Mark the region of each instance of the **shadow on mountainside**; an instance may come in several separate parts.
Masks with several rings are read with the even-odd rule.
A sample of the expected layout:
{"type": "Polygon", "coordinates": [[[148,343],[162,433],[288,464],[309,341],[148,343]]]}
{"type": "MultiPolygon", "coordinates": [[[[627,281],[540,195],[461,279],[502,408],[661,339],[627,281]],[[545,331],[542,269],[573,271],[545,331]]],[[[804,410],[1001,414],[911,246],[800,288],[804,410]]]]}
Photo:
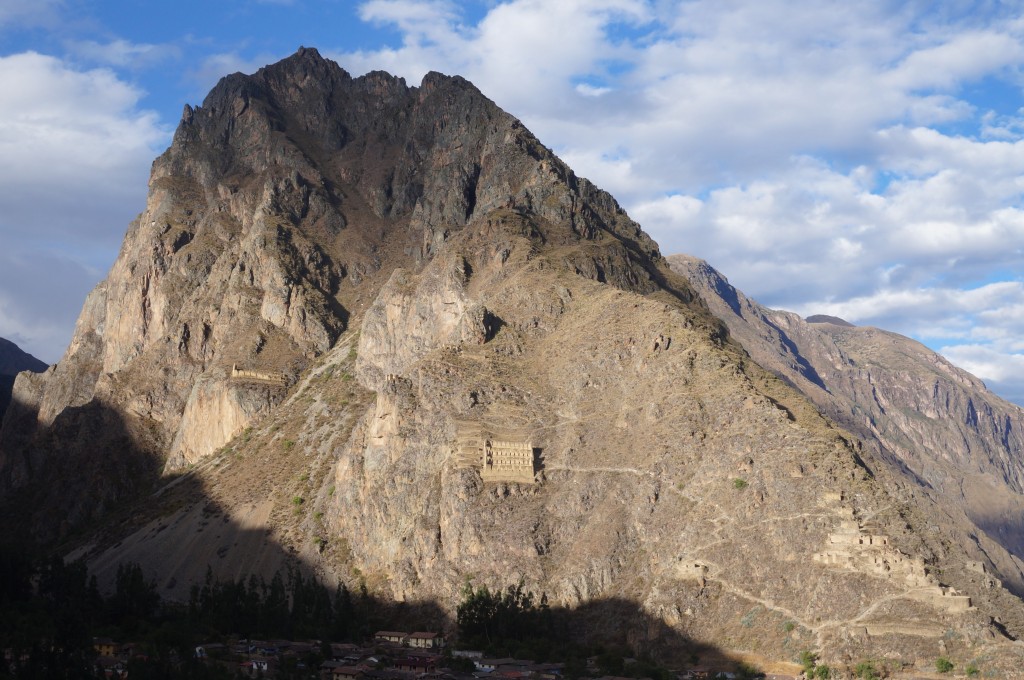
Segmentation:
{"type": "Polygon", "coordinates": [[[0,374],[0,422],[2,422],[3,416],[7,409],[11,401],[12,393],[14,382],[16,376],[0,374]]]}
{"type": "Polygon", "coordinates": [[[66,408],[48,427],[39,423],[37,409],[14,399],[4,420],[3,438],[0,442],[0,488],[4,489],[0,507],[9,521],[8,534],[24,545],[37,547],[58,545],[91,528],[93,524],[121,513],[131,501],[143,496],[159,479],[160,463],[137,434],[132,432],[119,413],[94,400],[84,405],[66,408]]]}
{"type": "MultiPolygon", "coordinates": [[[[12,460],[10,439],[4,460],[6,474],[29,473],[36,481],[5,492],[0,509],[7,521],[3,549],[29,555],[39,564],[56,555],[68,560],[85,559],[102,593],[112,593],[122,565],[138,565],[163,600],[186,603],[193,585],[246,583],[251,577],[268,585],[277,576],[298,573],[319,580],[330,592],[341,583],[363,604],[360,635],[370,635],[377,630],[429,630],[457,636],[455,612],[459,603],[429,599],[395,601],[369,589],[356,568],[345,574],[333,575],[284,542],[270,519],[274,509],[259,502],[229,508],[217,499],[196,469],[161,475],[163,462],[116,411],[94,402],[64,411],[50,427],[41,427],[15,442],[25,447],[22,457],[12,460]],[[106,442],[106,456],[89,453],[96,441],[106,442]],[[61,449],[47,448],[58,439],[81,444],[61,449]]],[[[679,669],[697,664],[728,669],[733,663],[716,647],[690,640],[660,619],[645,612],[639,603],[619,598],[589,600],[577,606],[552,606],[545,610],[550,622],[545,641],[538,648],[538,640],[492,639],[488,648],[492,653],[537,655],[560,661],[563,654],[619,649],[627,656],[636,654],[679,669]]],[[[35,410],[16,402],[9,420],[34,420],[35,410]]],[[[493,583],[496,594],[512,583],[493,583]]],[[[226,636],[240,631],[220,629],[226,636]]]]}

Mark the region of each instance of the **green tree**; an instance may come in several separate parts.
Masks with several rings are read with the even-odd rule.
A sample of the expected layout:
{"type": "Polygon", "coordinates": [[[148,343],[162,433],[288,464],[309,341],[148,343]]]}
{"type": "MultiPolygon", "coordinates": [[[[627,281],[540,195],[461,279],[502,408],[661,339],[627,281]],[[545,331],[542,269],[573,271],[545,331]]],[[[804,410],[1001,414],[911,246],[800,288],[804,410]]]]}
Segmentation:
{"type": "Polygon", "coordinates": [[[953,670],[954,664],[946,657],[940,657],[936,660],[935,665],[937,672],[942,673],[947,673],[953,670]]]}
{"type": "Polygon", "coordinates": [[[485,586],[475,589],[467,582],[464,588],[462,601],[458,606],[456,619],[461,638],[471,644],[487,647],[500,641],[507,645],[519,644],[520,648],[525,641],[541,643],[551,632],[551,619],[545,596],[542,599],[540,609],[534,604],[534,594],[525,590],[524,584],[521,580],[518,584],[509,586],[503,591],[491,591],[485,586]]]}

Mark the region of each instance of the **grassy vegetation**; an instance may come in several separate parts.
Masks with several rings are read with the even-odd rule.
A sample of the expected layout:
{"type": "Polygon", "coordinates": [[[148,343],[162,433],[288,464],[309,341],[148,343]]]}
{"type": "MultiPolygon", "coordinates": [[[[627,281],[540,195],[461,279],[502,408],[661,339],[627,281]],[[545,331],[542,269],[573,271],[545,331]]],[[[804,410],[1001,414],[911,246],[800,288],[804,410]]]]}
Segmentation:
{"type": "Polygon", "coordinates": [[[861,680],[879,680],[880,676],[879,672],[873,663],[866,661],[862,661],[855,666],[854,673],[855,677],[861,680]]]}

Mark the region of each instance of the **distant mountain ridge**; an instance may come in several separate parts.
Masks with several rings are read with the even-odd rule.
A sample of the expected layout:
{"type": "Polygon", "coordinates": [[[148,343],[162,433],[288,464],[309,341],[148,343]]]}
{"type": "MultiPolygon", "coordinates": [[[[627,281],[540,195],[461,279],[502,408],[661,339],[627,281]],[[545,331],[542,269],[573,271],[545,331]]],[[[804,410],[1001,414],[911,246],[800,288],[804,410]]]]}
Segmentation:
{"type": "Polygon", "coordinates": [[[809,323],[829,323],[840,326],[850,327],[854,327],[854,325],[840,318],[828,315],[817,314],[806,317],[805,321],[809,323]]]}
{"type": "Polygon", "coordinates": [[[46,370],[47,364],[21,349],[13,342],[0,337],[0,375],[13,376],[22,371],[42,372],[46,370]]]}
{"type": "MultiPolygon", "coordinates": [[[[703,261],[683,254],[667,258],[673,269],[689,279],[717,317],[721,318],[755,361],[787,380],[817,404],[826,415],[905,467],[923,488],[945,496],[1019,560],[1024,559],[1024,410],[988,391],[983,382],[912,339],[874,328],[856,327],[838,318],[819,315],[801,319],[797,314],[765,308],[731,286],[724,276],[703,261]]],[[[1008,564],[1009,574],[1020,569],[1008,564]]],[[[1017,580],[1018,593],[1024,584],[1017,580]]]]}
{"type": "Polygon", "coordinates": [[[2,423],[3,416],[10,402],[12,389],[17,374],[23,371],[29,371],[38,373],[46,370],[48,365],[30,354],[22,350],[14,343],[0,337],[0,423],[2,423]]]}

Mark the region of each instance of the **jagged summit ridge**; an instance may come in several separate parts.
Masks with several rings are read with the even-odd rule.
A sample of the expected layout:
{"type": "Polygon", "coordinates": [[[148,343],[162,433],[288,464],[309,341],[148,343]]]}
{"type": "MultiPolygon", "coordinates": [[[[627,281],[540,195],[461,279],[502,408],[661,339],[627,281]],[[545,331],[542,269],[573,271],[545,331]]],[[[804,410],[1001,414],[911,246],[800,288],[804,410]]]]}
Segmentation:
{"type": "MultiPolygon", "coordinates": [[[[457,231],[497,213],[514,216],[538,246],[570,248],[564,264],[589,277],[647,293],[657,288],[658,247],[609,195],[578,177],[514,118],[499,109],[465,79],[430,73],[417,88],[381,71],[355,78],[311,48],[251,75],[235,74],[223,78],[198,108],[186,107],[170,148],[154,162],[146,208],[130,226],[122,249],[107,278],[88,297],[68,351],[51,375],[26,379],[15,391],[19,409],[0,437],[0,472],[5,484],[17,487],[39,478],[63,429],[78,431],[81,409],[98,409],[115,417],[134,454],[154,469],[184,466],[209,454],[275,406],[285,393],[271,385],[254,386],[232,379],[231,367],[282,374],[290,385],[310,361],[330,349],[353,317],[367,308],[396,267],[421,269],[457,231]]],[[[101,438],[84,444],[74,437],[66,455],[88,457],[107,449],[101,438]]],[[[71,516],[92,512],[84,501],[71,516]]]]}

